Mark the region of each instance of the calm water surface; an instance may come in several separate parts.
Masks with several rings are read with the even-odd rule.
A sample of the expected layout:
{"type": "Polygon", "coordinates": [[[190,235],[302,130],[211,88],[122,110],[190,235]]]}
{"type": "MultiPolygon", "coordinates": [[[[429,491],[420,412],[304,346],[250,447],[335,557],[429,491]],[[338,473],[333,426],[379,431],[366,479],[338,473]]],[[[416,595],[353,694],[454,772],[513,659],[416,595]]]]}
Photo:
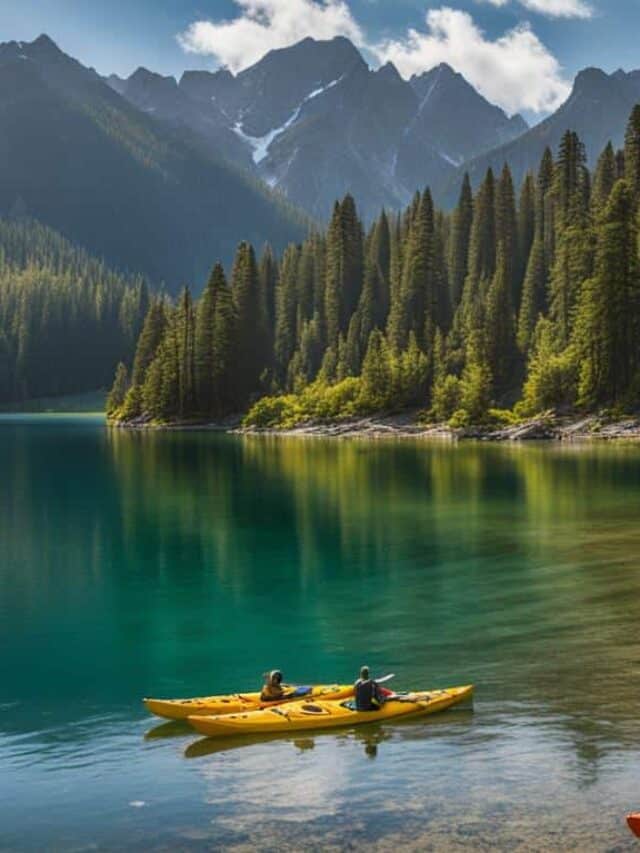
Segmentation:
{"type": "Polygon", "coordinates": [[[0,848],[12,850],[318,849],[495,850],[634,850],[623,814],[640,806],[640,446],[523,447],[239,438],[200,433],[145,435],[106,431],[97,417],[5,417],[0,420],[0,848]],[[397,688],[477,684],[475,708],[388,727],[215,746],[176,724],[157,726],[140,705],[141,695],[188,695],[252,687],[264,670],[278,665],[291,680],[350,680],[365,661],[378,673],[395,671],[397,688]]]}

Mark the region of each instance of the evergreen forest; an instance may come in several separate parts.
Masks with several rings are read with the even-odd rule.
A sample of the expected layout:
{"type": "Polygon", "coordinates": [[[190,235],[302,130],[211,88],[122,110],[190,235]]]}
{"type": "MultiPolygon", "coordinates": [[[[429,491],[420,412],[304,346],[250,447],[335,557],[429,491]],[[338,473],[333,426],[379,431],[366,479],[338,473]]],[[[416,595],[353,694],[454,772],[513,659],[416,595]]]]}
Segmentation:
{"type": "Polygon", "coordinates": [[[278,259],[267,246],[258,257],[250,243],[239,244],[230,276],[216,263],[197,303],[186,287],[174,304],[161,297],[151,300],[132,363],[120,363],[107,407],[113,420],[212,420],[243,411],[246,425],[289,426],[309,420],[339,418],[370,412],[417,408],[435,420],[462,425],[553,410],[635,409],[640,401],[640,104],[630,116],[623,150],[607,145],[590,173],[583,144],[574,132],[567,131],[557,152],[545,151],[536,174],[528,174],[517,189],[507,164],[498,175],[489,170],[475,194],[465,176],[456,208],[450,214],[435,209],[429,189],[420,192],[400,215],[382,213],[365,232],[351,195],[336,203],[326,233],[312,232],[300,245],[290,245],[278,259]]]}
{"type": "Polygon", "coordinates": [[[81,392],[109,386],[115,365],[120,359],[131,360],[141,328],[149,306],[149,293],[145,281],[139,277],[119,275],[63,238],[56,232],[16,213],[14,218],[0,220],[0,403],[81,392]]]}

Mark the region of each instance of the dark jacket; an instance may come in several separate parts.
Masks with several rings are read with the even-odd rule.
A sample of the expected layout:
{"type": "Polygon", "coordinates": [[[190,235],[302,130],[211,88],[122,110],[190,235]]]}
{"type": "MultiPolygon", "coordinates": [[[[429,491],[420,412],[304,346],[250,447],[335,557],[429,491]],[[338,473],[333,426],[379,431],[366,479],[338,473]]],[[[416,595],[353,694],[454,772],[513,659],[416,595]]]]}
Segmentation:
{"type": "Polygon", "coordinates": [[[354,684],[355,701],[357,710],[362,711],[372,711],[376,710],[383,704],[384,698],[378,685],[373,679],[364,680],[360,679],[354,684]]]}

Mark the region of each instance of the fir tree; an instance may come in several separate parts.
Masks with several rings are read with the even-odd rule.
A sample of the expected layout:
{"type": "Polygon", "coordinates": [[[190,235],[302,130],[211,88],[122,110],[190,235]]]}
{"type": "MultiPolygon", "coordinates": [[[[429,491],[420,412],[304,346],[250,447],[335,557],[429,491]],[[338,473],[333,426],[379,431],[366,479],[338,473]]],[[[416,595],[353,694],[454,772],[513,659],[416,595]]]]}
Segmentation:
{"type": "Polygon", "coordinates": [[[232,289],[237,325],[237,357],[235,380],[239,404],[244,404],[258,390],[260,377],[264,368],[265,356],[266,323],[260,289],[259,280],[254,251],[250,243],[244,242],[239,245],[235,258],[232,275],[232,289]]]}
{"type": "Polygon", "coordinates": [[[496,271],[487,296],[485,328],[485,354],[493,375],[495,395],[499,397],[515,385],[517,377],[514,373],[516,366],[516,349],[514,327],[513,307],[509,276],[512,268],[505,256],[504,245],[500,244],[496,271]]]}
{"type": "Polygon", "coordinates": [[[625,136],[624,159],[624,165],[625,175],[634,204],[637,208],[640,204],[640,104],[637,104],[633,110],[628,123],[625,136]]]}
{"type": "Polygon", "coordinates": [[[389,337],[394,351],[399,352],[406,347],[410,332],[414,332],[418,336],[420,345],[424,340],[424,331],[427,318],[433,319],[435,311],[434,250],[434,215],[433,204],[430,192],[426,189],[412,217],[405,251],[403,252],[404,263],[400,290],[395,299],[389,321],[389,337]]]}
{"type": "Polygon", "coordinates": [[[519,258],[518,245],[518,232],[514,190],[512,176],[509,167],[505,164],[496,188],[496,196],[495,211],[496,221],[495,244],[496,258],[498,253],[502,254],[500,275],[504,276],[506,285],[510,292],[511,304],[518,307],[520,299],[520,287],[521,283],[518,279],[519,258]]]}
{"type": "Polygon", "coordinates": [[[280,383],[284,383],[290,361],[296,348],[296,338],[298,314],[298,270],[300,259],[300,251],[298,247],[292,245],[287,248],[283,257],[280,276],[276,290],[276,321],[274,345],[276,376],[280,383]]]}
{"type": "Polygon", "coordinates": [[[546,311],[546,295],[547,275],[543,236],[537,235],[531,249],[525,276],[518,320],[517,342],[521,353],[527,353],[533,333],[540,315],[546,311]]]}
{"type": "Polygon", "coordinates": [[[357,216],[353,198],[348,194],[341,203],[336,203],[327,234],[326,254],[325,305],[326,336],[328,345],[337,344],[339,334],[347,329],[351,315],[358,302],[362,280],[363,256],[362,228],[357,216]]]}
{"type": "Polygon", "coordinates": [[[597,229],[597,243],[594,274],[582,289],[574,336],[580,359],[580,375],[579,392],[581,401],[587,405],[622,401],[630,388],[639,366],[640,340],[639,332],[640,286],[638,254],[638,234],[631,188],[627,181],[621,180],[616,183],[597,229]]]}
{"type": "Polygon", "coordinates": [[[611,142],[609,142],[598,160],[594,177],[591,202],[593,211],[596,216],[604,209],[609,199],[610,194],[617,179],[617,165],[614,151],[611,142]]]}
{"type": "Polygon", "coordinates": [[[166,325],[165,310],[163,302],[159,300],[153,300],[150,305],[138,341],[132,371],[132,385],[143,385],[146,370],[154,357],[157,349],[163,337],[166,325]]]}
{"type": "MultiPolygon", "coordinates": [[[[517,281],[522,283],[524,288],[524,280],[531,251],[536,232],[536,182],[533,174],[529,173],[525,176],[520,193],[518,209],[518,244],[517,281]]],[[[520,305],[514,304],[514,309],[518,309],[520,305]]]]}
{"type": "Polygon", "coordinates": [[[371,334],[362,368],[362,379],[361,402],[367,409],[378,410],[387,406],[393,397],[393,378],[390,363],[390,355],[385,338],[380,330],[375,329],[371,334]]]}
{"type": "Polygon", "coordinates": [[[213,367],[214,325],[215,306],[217,283],[223,272],[219,263],[213,269],[196,308],[194,356],[197,408],[203,414],[210,415],[213,411],[213,390],[212,379],[213,367]]]}
{"type": "Polygon", "coordinates": [[[185,287],[182,292],[177,311],[178,342],[179,378],[179,412],[181,417],[187,417],[195,411],[196,390],[195,381],[195,317],[193,303],[189,288],[185,287]]]}
{"type": "Polygon", "coordinates": [[[476,197],[470,239],[468,272],[459,309],[457,313],[457,327],[455,331],[464,337],[477,327],[481,313],[481,304],[495,272],[496,242],[495,183],[492,170],[489,169],[476,197]]]}
{"type": "Polygon", "coordinates": [[[235,384],[235,372],[238,350],[238,326],[232,293],[221,266],[215,279],[215,307],[213,321],[212,383],[213,389],[214,415],[219,416],[238,410],[243,405],[239,398],[235,384]]]}
{"type": "Polygon", "coordinates": [[[473,218],[473,197],[468,173],[465,173],[457,206],[453,214],[449,258],[450,294],[452,307],[456,308],[461,300],[464,284],[468,270],[468,261],[470,237],[473,218]]]}
{"type": "Polygon", "coordinates": [[[128,374],[126,366],[120,361],[117,367],[113,384],[107,399],[105,408],[107,416],[113,416],[123,404],[125,399],[128,388],[128,374]]]}

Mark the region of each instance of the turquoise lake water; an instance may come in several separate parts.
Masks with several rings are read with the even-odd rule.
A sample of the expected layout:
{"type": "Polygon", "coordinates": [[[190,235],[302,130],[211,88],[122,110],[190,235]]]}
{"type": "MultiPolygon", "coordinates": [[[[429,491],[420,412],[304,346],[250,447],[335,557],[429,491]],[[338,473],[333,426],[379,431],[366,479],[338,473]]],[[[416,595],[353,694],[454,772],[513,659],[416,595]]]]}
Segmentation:
{"type": "Polygon", "coordinates": [[[246,438],[194,432],[144,434],[107,430],[97,416],[0,416],[0,850],[323,850],[332,849],[475,850],[635,850],[623,816],[640,806],[640,445],[532,446],[246,438]],[[141,706],[142,695],[177,696],[257,688],[262,671],[279,666],[290,681],[351,681],[363,662],[379,673],[396,672],[396,689],[476,683],[475,707],[395,725],[216,746],[179,725],[160,726],[141,706]]]}

